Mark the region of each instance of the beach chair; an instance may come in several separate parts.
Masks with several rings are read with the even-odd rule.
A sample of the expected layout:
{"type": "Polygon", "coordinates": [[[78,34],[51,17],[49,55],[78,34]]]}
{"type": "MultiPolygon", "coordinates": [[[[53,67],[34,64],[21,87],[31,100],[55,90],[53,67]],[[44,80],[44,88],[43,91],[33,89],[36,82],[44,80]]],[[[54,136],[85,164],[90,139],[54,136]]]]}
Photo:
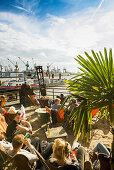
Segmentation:
{"type": "MultiPolygon", "coordinates": [[[[62,123],[60,122],[64,122],[64,108],[62,108],[62,109],[57,111],[57,122],[62,123]]],[[[51,117],[52,117],[51,112],[52,109],[49,109],[46,105],[45,107],[46,109],[51,117]]]]}
{"type": "Polygon", "coordinates": [[[28,95],[28,96],[33,104],[36,106],[39,106],[40,105],[38,101],[34,96],[34,95],[29,96],[31,95],[28,95]]]}
{"type": "Polygon", "coordinates": [[[6,133],[7,125],[2,115],[0,115],[0,130],[4,133],[6,133]]]}
{"type": "Polygon", "coordinates": [[[108,155],[101,153],[99,155],[98,153],[98,158],[100,162],[100,170],[111,170],[111,166],[110,161],[111,163],[110,158],[108,155]]]}
{"type": "Polygon", "coordinates": [[[13,157],[10,156],[6,153],[5,152],[3,148],[3,146],[2,148],[0,144],[0,170],[4,170],[8,168],[14,170],[12,169],[23,170],[32,170],[34,169],[32,165],[30,163],[28,159],[25,155],[19,154],[17,154],[13,157]]]}
{"type": "Polygon", "coordinates": [[[4,98],[1,103],[0,108],[1,108],[6,104],[4,103],[8,100],[5,98],[4,98]]]}
{"type": "Polygon", "coordinates": [[[98,107],[98,109],[93,109],[92,112],[91,110],[92,118],[98,113],[99,109],[98,107]]]}
{"type": "Polygon", "coordinates": [[[30,163],[28,159],[25,155],[21,154],[17,154],[12,158],[13,166],[15,167],[19,170],[33,170],[34,169],[32,165],[30,163]]]}
{"type": "Polygon", "coordinates": [[[10,164],[9,166],[11,159],[11,157],[7,154],[5,152],[3,147],[2,146],[1,144],[0,146],[0,170],[5,170],[6,168],[7,166],[7,168],[11,166],[10,164]]]}

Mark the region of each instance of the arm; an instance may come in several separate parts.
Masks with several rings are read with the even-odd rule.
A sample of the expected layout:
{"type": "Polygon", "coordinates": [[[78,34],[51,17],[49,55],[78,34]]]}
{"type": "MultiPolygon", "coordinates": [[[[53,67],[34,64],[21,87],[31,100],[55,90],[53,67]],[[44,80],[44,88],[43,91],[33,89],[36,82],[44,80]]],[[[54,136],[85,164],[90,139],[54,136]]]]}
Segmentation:
{"type": "Polygon", "coordinates": [[[21,123],[23,125],[28,127],[28,130],[29,128],[32,133],[32,128],[31,124],[27,121],[22,120],[21,123]]]}
{"type": "Polygon", "coordinates": [[[34,149],[34,146],[30,144],[30,142],[27,138],[26,140],[25,138],[24,143],[26,146],[27,147],[28,147],[31,153],[37,155],[34,149]]]}
{"type": "Polygon", "coordinates": [[[28,127],[24,127],[20,125],[19,125],[15,128],[18,130],[29,132],[31,132],[31,131],[28,127]]]}

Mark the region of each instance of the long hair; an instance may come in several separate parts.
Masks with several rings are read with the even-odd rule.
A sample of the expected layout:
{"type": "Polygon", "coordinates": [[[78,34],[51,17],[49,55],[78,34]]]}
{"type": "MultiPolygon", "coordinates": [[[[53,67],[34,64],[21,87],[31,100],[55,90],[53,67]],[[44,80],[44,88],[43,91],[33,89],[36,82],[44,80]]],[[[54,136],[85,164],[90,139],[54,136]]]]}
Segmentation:
{"type": "Polygon", "coordinates": [[[53,161],[57,160],[56,161],[58,160],[59,161],[65,162],[63,163],[69,163],[67,164],[71,163],[71,160],[69,160],[69,154],[71,151],[71,147],[69,143],[68,142],[64,142],[66,141],[60,138],[58,138],[54,140],[53,149],[53,159],[52,157],[51,161],[55,160],[53,161]]]}

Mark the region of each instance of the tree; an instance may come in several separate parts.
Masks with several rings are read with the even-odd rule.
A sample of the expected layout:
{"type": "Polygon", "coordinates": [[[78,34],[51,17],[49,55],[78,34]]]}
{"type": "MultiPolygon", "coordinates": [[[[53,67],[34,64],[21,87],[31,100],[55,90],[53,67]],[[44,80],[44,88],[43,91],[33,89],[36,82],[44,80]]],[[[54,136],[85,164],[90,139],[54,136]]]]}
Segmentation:
{"type": "Polygon", "coordinates": [[[99,108],[101,113],[101,114],[106,116],[109,120],[111,124],[114,124],[114,106],[113,108],[114,102],[114,64],[112,54],[112,49],[109,50],[109,56],[108,56],[106,48],[104,48],[104,58],[103,55],[99,50],[99,54],[94,52],[92,49],[91,53],[92,51],[92,57],[86,52],[85,51],[86,59],[80,55],[78,55],[75,59],[81,67],[79,67],[79,68],[81,72],[76,74],[72,79],[67,82],[67,87],[72,94],[72,96],[76,96],[76,98],[81,98],[83,99],[80,105],[72,111],[71,116],[71,120],[74,119],[74,130],[75,134],[77,134],[81,131],[87,135],[92,123],[92,119],[91,110],[99,108]]]}
{"type": "MultiPolygon", "coordinates": [[[[112,49],[109,50],[109,56],[105,47],[104,50],[104,57],[100,50],[98,54],[97,52],[95,53],[92,49],[92,58],[86,51],[85,53],[86,59],[80,55],[78,55],[75,59],[78,63],[80,66],[79,68],[80,72],[75,75],[72,79],[67,82],[67,87],[71,93],[70,97],[74,96],[74,97],[83,99],[82,100],[82,101],[78,107],[73,109],[71,113],[70,114],[70,121],[74,119],[74,126],[73,128],[75,136],[81,132],[82,136],[86,136],[88,139],[89,132],[91,128],[92,122],[92,116],[91,111],[94,109],[99,109],[101,116],[105,116],[110,122],[113,126],[114,124],[114,64],[112,54],[112,49]]],[[[68,104],[71,105],[71,103],[68,104]]]]}

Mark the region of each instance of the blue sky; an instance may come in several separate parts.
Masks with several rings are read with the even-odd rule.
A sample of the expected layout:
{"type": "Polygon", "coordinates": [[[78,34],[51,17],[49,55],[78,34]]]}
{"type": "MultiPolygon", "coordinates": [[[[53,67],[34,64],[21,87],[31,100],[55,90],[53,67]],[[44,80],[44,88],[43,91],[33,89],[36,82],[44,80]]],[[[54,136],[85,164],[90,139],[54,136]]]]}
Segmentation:
{"type": "Polygon", "coordinates": [[[3,11],[8,11],[16,13],[22,13],[22,11],[26,13],[27,16],[27,13],[33,15],[40,17],[38,18],[46,17],[46,16],[49,12],[51,15],[62,16],[82,10],[83,10],[89,7],[98,7],[99,3],[100,5],[101,0],[67,0],[0,0],[0,10],[3,11]]]}
{"type": "Polygon", "coordinates": [[[24,66],[20,60],[19,62],[18,56],[22,58],[25,62],[29,61],[31,63],[31,67],[33,67],[33,62],[32,57],[37,65],[42,65],[46,67],[47,63],[53,63],[52,67],[57,66],[61,69],[64,67],[71,71],[77,71],[77,65],[74,59],[78,54],[83,54],[85,51],[90,52],[91,49],[98,50],[103,50],[104,46],[108,48],[113,48],[114,46],[114,1],[112,0],[0,0],[0,53],[1,63],[3,66],[10,65],[14,68],[12,64],[7,61],[7,58],[10,58],[14,63],[17,61],[21,69],[24,69],[24,66]]]}

